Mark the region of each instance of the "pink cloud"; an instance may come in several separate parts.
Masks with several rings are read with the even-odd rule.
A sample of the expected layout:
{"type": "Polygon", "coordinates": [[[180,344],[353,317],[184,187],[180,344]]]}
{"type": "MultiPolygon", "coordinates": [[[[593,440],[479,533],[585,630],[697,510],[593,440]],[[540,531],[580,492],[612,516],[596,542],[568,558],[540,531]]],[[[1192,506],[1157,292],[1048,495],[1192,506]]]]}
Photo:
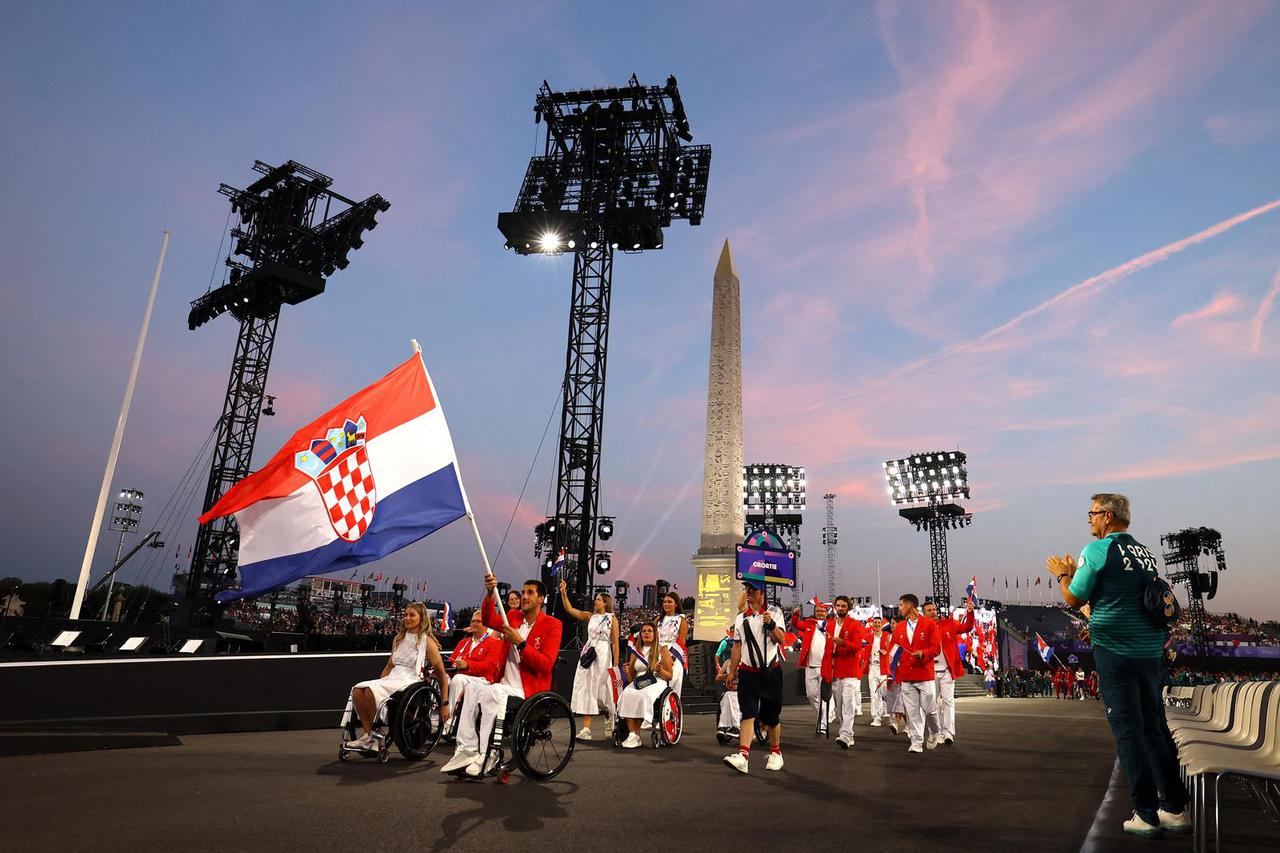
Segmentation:
{"type": "Polygon", "coordinates": [[[1211,116],[1206,122],[1206,127],[1214,142],[1229,147],[1242,147],[1266,140],[1280,130],[1280,111],[1272,109],[1253,109],[1211,116]]]}
{"type": "Polygon", "coordinates": [[[1185,327],[1202,321],[1220,318],[1236,313],[1243,307],[1243,300],[1235,293],[1225,290],[1220,292],[1206,305],[1194,311],[1177,316],[1169,325],[1176,329],[1185,327]]]}
{"type": "Polygon", "coordinates": [[[1278,294],[1280,294],[1280,272],[1277,272],[1267,293],[1261,302],[1249,325],[1251,348],[1253,352],[1260,353],[1262,346],[1264,325],[1272,310],[1278,294]]]}

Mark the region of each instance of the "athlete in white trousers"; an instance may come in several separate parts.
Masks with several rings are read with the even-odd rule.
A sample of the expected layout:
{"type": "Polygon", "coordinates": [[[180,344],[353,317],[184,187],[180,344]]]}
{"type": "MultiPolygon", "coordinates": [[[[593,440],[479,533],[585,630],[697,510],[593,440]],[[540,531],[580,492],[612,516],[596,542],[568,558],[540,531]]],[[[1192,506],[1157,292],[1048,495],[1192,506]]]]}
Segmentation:
{"type": "Polygon", "coordinates": [[[880,638],[883,627],[883,619],[877,618],[872,621],[873,635],[870,662],[868,672],[868,687],[870,694],[870,714],[872,719],[870,725],[874,727],[882,726],[881,719],[889,714],[886,702],[886,688],[888,677],[880,672],[880,638]]]}

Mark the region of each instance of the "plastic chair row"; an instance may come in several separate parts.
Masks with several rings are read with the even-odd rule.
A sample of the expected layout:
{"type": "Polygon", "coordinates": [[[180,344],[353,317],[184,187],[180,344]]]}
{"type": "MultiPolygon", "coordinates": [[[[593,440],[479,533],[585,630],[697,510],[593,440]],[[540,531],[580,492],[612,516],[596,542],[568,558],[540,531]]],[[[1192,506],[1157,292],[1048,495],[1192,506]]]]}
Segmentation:
{"type": "Polygon", "coordinates": [[[1181,769],[1191,795],[1194,850],[1206,850],[1208,839],[1207,790],[1211,780],[1213,785],[1213,822],[1214,850],[1221,850],[1219,792],[1222,778],[1236,777],[1251,781],[1280,782],[1280,681],[1234,682],[1194,688],[1189,709],[1166,709],[1166,718],[1173,740],[1177,744],[1181,769]]]}

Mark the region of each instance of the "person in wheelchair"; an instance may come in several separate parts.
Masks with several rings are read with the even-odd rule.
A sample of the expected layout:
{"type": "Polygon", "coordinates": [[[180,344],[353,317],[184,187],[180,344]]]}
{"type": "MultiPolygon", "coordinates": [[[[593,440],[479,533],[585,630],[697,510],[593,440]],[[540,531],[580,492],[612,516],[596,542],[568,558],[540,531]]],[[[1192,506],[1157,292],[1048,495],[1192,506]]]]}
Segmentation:
{"type": "Polygon", "coordinates": [[[443,766],[441,772],[454,773],[463,769],[468,776],[479,777],[490,771],[485,757],[497,717],[506,714],[508,698],[526,699],[551,688],[552,671],[561,647],[562,621],[543,612],[546,589],[541,581],[534,579],[526,581],[521,592],[521,609],[508,611],[505,625],[494,604],[497,581],[495,575],[487,574],[485,580],[485,596],[481,609],[482,622],[497,633],[502,642],[498,659],[504,662],[497,681],[492,684],[475,683],[468,686],[468,696],[457,723],[457,744],[454,756],[443,766]]]}
{"type": "Polygon", "coordinates": [[[625,720],[629,732],[628,737],[621,743],[622,748],[633,749],[641,746],[640,730],[642,722],[656,723],[652,718],[655,704],[669,684],[674,670],[671,654],[658,640],[658,631],[655,623],[647,622],[641,626],[639,636],[639,648],[632,644],[628,649],[629,654],[625,666],[629,682],[618,698],[618,716],[625,720]]]}
{"type": "MultiPolygon", "coordinates": [[[[378,679],[364,681],[355,685],[351,692],[352,703],[361,723],[362,735],[346,744],[346,748],[358,750],[377,750],[372,730],[380,709],[392,695],[421,680],[425,662],[430,664],[439,682],[442,695],[448,696],[449,680],[439,648],[433,635],[427,610],[422,602],[412,602],[406,606],[401,626],[393,641],[392,652],[378,679]]],[[[439,710],[442,724],[448,718],[449,702],[444,700],[439,710]]]]}
{"type": "Polygon", "coordinates": [[[450,658],[450,665],[455,672],[450,680],[447,696],[451,708],[456,712],[461,706],[461,700],[468,685],[493,683],[499,675],[503,662],[501,654],[503,642],[485,627],[480,610],[476,609],[466,630],[467,637],[458,644],[450,658]]]}
{"type": "Polygon", "coordinates": [[[657,623],[658,639],[661,644],[669,653],[672,659],[673,669],[670,685],[677,695],[681,694],[687,654],[687,644],[689,629],[688,619],[683,615],[679,595],[674,592],[667,592],[661,600],[662,614],[657,623]]]}
{"type": "MultiPolygon", "coordinates": [[[[737,692],[725,688],[720,700],[716,734],[718,742],[725,744],[738,737],[740,732],[741,714],[737,692]]],[[[715,681],[723,686],[727,682],[729,663],[735,638],[735,630],[732,622],[726,629],[726,636],[720,643],[713,658],[716,668],[715,681]]]]}

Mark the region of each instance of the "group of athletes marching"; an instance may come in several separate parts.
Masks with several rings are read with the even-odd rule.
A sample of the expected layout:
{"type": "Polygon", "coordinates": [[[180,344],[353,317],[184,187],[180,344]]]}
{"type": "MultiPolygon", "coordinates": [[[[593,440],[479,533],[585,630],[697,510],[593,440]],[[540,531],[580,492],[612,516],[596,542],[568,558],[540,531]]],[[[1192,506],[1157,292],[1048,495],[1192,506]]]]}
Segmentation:
{"type": "MultiPolygon", "coordinates": [[[[881,727],[886,719],[895,733],[909,735],[909,752],[920,753],[955,741],[954,683],[964,672],[959,649],[959,635],[969,632],[974,625],[973,604],[968,601],[963,619],[940,618],[936,605],[927,603],[922,613],[917,596],[908,593],[899,599],[899,618],[889,622],[877,616],[867,624],[851,615],[851,599],[841,594],[831,604],[815,603],[813,617],[804,617],[797,610],[791,624],[801,643],[797,665],[803,673],[806,696],[816,715],[816,734],[825,737],[838,718],[837,746],[843,750],[854,747],[854,722],[862,712],[862,679],[866,677],[870,693],[870,726],[881,727]]],[[[764,589],[748,583],[745,606],[736,618],[716,653],[717,680],[725,685],[716,732],[723,742],[737,735],[740,749],[723,760],[727,766],[745,774],[757,722],[770,734],[766,770],[780,770],[784,765],[781,748],[782,667],[786,638],[782,611],[765,603],[764,589]]]]}

